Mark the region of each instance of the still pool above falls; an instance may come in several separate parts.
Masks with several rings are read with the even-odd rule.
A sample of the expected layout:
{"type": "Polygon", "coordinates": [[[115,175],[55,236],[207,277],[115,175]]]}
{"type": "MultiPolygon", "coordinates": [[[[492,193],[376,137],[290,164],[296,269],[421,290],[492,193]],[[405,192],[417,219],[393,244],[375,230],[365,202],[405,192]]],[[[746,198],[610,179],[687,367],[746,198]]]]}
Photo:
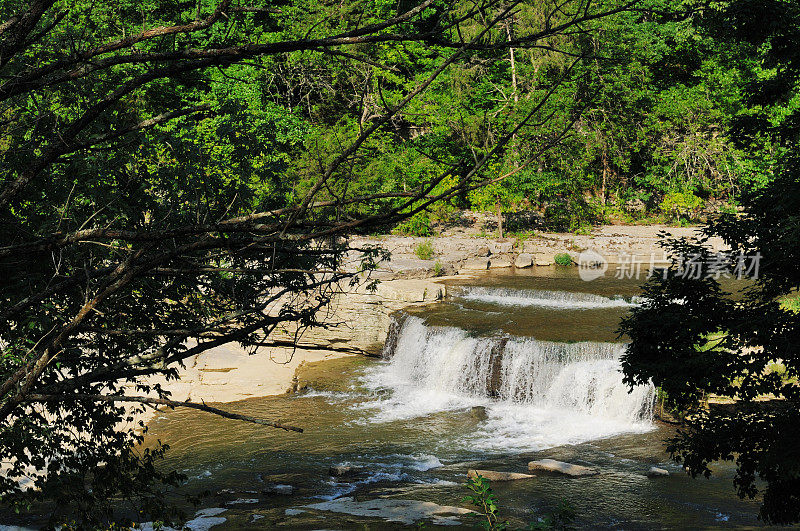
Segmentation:
{"type": "Polygon", "coordinates": [[[460,286],[450,289],[455,298],[514,307],[537,306],[555,309],[573,310],[625,307],[637,305],[638,297],[607,296],[590,293],[535,289],[520,289],[497,287],[467,286],[460,286]]]}
{"type": "Polygon", "coordinates": [[[728,465],[715,465],[711,480],[690,480],[664,452],[663,441],[673,430],[652,421],[653,387],[641,386],[631,390],[622,382],[619,359],[625,347],[614,332],[622,315],[636,302],[636,286],[613,281],[591,285],[575,279],[514,276],[484,277],[481,285],[453,287],[447,300],[398,314],[381,360],[351,357],[311,365],[302,376],[311,386],[305,393],[257,398],[226,405],[237,412],[303,426],[305,434],[287,433],[213,417],[191,410],[170,410],[151,424],[148,441],[163,440],[172,445],[166,463],[185,472],[189,491],[232,492],[215,498],[223,505],[227,497],[257,500],[252,506],[229,505],[227,526],[241,525],[258,512],[260,527],[282,526],[293,529],[350,528],[360,521],[381,529],[406,523],[388,523],[383,517],[336,513],[332,508],[355,507],[364,514],[372,500],[418,500],[446,506],[461,505],[467,469],[473,468],[526,473],[528,460],[550,458],[592,466],[600,475],[576,479],[546,476],[494,486],[504,518],[521,527],[566,499],[576,507],[579,527],[702,527],[756,525],[757,502],[737,500],[732,487],[733,469],[728,465]],[[329,467],[345,464],[363,470],[352,478],[329,478],[329,467]],[[652,481],[643,475],[653,465],[670,469],[671,476],[652,481]],[[274,484],[294,486],[292,496],[261,495],[274,484]],[[484,406],[486,417],[477,418],[470,413],[473,406],[484,406]]]}

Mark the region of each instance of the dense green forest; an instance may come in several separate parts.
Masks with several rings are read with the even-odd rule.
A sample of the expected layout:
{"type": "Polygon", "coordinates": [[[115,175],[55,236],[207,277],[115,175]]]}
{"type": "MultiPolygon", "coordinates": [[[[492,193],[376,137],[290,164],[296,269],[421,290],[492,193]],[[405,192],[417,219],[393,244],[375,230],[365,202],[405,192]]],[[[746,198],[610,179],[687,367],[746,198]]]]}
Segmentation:
{"type": "MultiPolygon", "coordinates": [[[[521,132],[493,162],[480,170],[487,180],[509,175],[491,186],[452,198],[399,227],[412,233],[427,234],[431,220],[443,219],[453,208],[535,210],[549,227],[575,230],[595,222],[626,222],[657,217],[675,222],[735,208],[742,192],[764,186],[780,149],[766,133],[744,149],[729,138],[734,120],[753,111],[742,98],[744,85],[769,73],[759,65],[756,47],[715,40],[715,7],[649,0],[637,3],[634,10],[595,20],[592,30],[549,38],[547,44],[486,51],[448,68],[425,94],[415,99],[364,144],[361,156],[346,165],[348,191],[369,194],[412,190],[447,166],[475,159],[491,150],[515,121],[529,111],[558,79],[562,81],[540,114],[553,117],[545,125],[521,132]],[[533,162],[529,157],[546,145],[547,153],[533,162]]],[[[124,181],[126,173],[145,171],[156,182],[169,173],[176,200],[189,201],[201,197],[206,186],[268,208],[302,197],[313,175],[355,135],[399,100],[413,85],[431,74],[454,48],[430,42],[403,42],[390,48],[366,43],[347,53],[322,54],[304,50],[262,58],[257,68],[244,64],[208,69],[149,86],[107,120],[115,128],[157,108],[190,104],[204,109],[205,116],[187,116],[128,142],[125,149],[106,156],[101,150],[63,170],[77,176],[104,167],[124,181]]],[[[357,12],[361,24],[391,15],[398,7],[393,1],[343,7],[314,2],[282,3],[237,21],[233,29],[254,41],[300,38],[310,30],[331,34],[351,23],[357,12]]],[[[147,28],[167,24],[176,14],[156,1],[94,7],[90,27],[99,36],[125,32],[126,18],[147,28]]],[[[545,5],[527,1],[496,29],[493,39],[514,39],[541,23],[545,5]]],[[[50,107],[50,119],[69,119],[70,102],[56,98],[30,102],[32,114],[50,107]]],[[[5,124],[6,150],[16,146],[16,135],[36,133],[5,124]]],[[[69,33],[80,24],[74,7],[58,27],[69,33]]],[[[15,149],[13,156],[27,157],[26,150],[15,149]]],[[[204,39],[223,39],[212,31],[204,39]]],[[[774,109],[776,120],[784,109],[774,109]]]]}
{"type": "MultiPolygon", "coordinates": [[[[715,40],[715,9],[688,2],[646,2],[637,4],[635,10],[596,20],[593,31],[558,36],[543,46],[489,50],[446,69],[425,94],[413,101],[364,144],[361,156],[346,165],[348,192],[371,194],[412,190],[449,165],[462,164],[490,151],[511,125],[540,101],[538,97],[562,80],[541,113],[554,119],[515,138],[499,157],[481,170],[486,179],[509,176],[487,187],[452,198],[398,228],[413,233],[428,234],[431,220],[445,219],[456,208],[538,212],[548,227],[575,230],[593,223],[662,219],[677,222],[735,208],[742,192],[764,186],[780,149],[767,134],[754,138],[746,150],[730,139],[733,121],[753,111],[741,96],[744,85],[768,73],[759,64],[756,47],[715,40]],[[547,144],[547,153],[533,162],[529,157],[547,144]]],[[[347,54],[321,54],[303,50],[262,59],[257,69],[245,64],[194,72],[171,82],[160,82],[137,95],[135,106],[121,110],[108,123],[116,127],[161,106],[190,104],[205,108],[204,120],[190,115],[129,142],[125,150],[106,157],[101,151],[65,170],[75,175],[102,167],[124,179],[125,172],[144,171],[156,182],[169,173],[177,200],[190,201],[202,196],[204,186],[267,208],[289,203],[309,189],[311,176],[368,124],[384,114],[411,86],[430,75],[453,49],[433,42],[407,42],[388,48],[366,44],[347,54]]],[[[298,38],[311,29],[332,34],[346,25],[339,8],[312,2],[281,4],[241,21],[235,29],[254,41],[298,38]],[[280,11],[279,32],[268,26],[280,11]]],[[[494,32],[509,40],[542,22],[543,6],[526,2],[494,32]]],[[[94,9],[93,31],[110,35],[125,27],[125,5],[94,9]]],[[[134,3],[128,8],[135,19],[144,12],[146,28],[166,23],[174,14],[157,4],[134,3]]],[[[378,20],[396,11],[393,1],[350,8],[378,20]]],[[[67,118],[69,101],[32,101],[35,113],[49,105],[55,117],[67,118]]],[[[785,109],[774,109],[776,120],[785,109]]],[[[330,189],[329,198],[342,191],[330,189]]]]}
{"type": "MultiPolygon", "coordinates": [[[[536,212],[547,227],[574,230],[599,222],[628,222],[653,219],[680,222],[734,209],[742,192],[763,187],[781,150],[767,134],[754,138],[746,150],[730,141],[734,121],[754,111],[743,99],[743,87],[769,72],[761,68],[755,46],[715,40],[718,11],[692,2],[647,2],[637,3],[635,10],[597,20],[593,31],[559,36],[541,47],[520,47],[479,55],[444,72],[430,90],[393,119],[364,146],[368,154],[348,165],[348,185],[365,194],[412,190],[445,167],[488,153],[515,120],[524,115],[558,79],[562,81],[542,112],[556,118],[513,141],[496,160],[482,170],[487,180],[505,176],[501,181],[444,202],[401,225],[398,230],[426,236],[433,221],[444,219],[457,208],[536,212]],[[532,162],[528,158],[547,144],[546,154],[532,162]]],[[[316,56],[302,51],[273,59],[261,72],[246,68],[207,73],[195,82],[212,87],[193,96],[225,114],[207,121],[166,152],[148,154],[149,165],[187,175],[217,175],[263,198],[284,194],[290,201],[308,186],[308,176],[357,132],[391,105],[416,81],[429,75],[452,50],[424,41],[384,50],[365,48],[359,50],[371,63],[355,63],[342,56],[316,56]]],[[[532,1],[521,6],[498,32],[510,39],[541,22],[543,7],[532,1]]],[[[337,27],[321,5],[314,5],[309,17],[309,6],[296,6],[298,36],[310,24],[337,27]]],[[[378,18],[396,8],[391,2],[366,9],[378,18]]],[[[186,86],[175,95],[186,99],[186,86]]],[[[777,120],[785,109],[773,110],[777,120]]]]}

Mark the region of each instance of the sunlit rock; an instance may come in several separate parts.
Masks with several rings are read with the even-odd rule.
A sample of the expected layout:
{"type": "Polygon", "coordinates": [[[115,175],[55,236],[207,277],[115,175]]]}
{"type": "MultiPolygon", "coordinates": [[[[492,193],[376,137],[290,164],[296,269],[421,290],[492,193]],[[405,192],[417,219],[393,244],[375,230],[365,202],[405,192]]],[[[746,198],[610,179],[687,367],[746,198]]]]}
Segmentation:
{"type": "Polygon", "coordinates": [[[540,460],[529,462],[528,467],[531,471],[537,470],[563,474],[576,477],[579,476],[584,476],[595,475],[599,473],[596,469],[574,464],[558,461],[551,459],[544,459],[540,460]]]}
{"type": "Polygon", "coordinates": [[[537,476],[529,474],[509,472],[505,472],[486,470],[480,470],[470,469],[468,472],[468,477],[474,479],[479,475],[491,481],[497,482],[498,481],[511,481],[533,478],[537,476]]]}

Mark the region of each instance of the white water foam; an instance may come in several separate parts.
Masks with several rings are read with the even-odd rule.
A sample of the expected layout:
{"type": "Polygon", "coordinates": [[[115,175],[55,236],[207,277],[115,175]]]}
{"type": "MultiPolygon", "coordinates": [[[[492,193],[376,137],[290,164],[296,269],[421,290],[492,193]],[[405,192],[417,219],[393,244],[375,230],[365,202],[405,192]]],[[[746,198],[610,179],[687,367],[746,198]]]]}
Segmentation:
{"type": "Polygon", "coordinates": [[[621,296],[609,297],[588,293],[542,290],[523,290],[507,288],[477,287],[463,287],[453,290],[456,297],[466,300],[476,301],[507,306],[538,306],[559,309],[591,309],[615,307],[630,307],[638,304],[638,298],[634,297],[628,300],[621,296]]]}
{"type": "Polygon", "coordinates": [[[370,389],[391,389],[391,396],[363,403],[360,407],[369,411],[368,422],[387,422],[403,420],[480,405],[485,405],[488,417],[464,443],[512,451],[529,451],[570,443],[576,443],[623,433],[652,430],[653,386],[638,386],[631,391],[622,381],[619,358],[624,351],[623,344],[594,342],[558,343],[513,337],[475,337],[455,327],[428,327],[420,317],[408,316],[402,324],[390,360],[367,372],[362,382],[370,389]]]}

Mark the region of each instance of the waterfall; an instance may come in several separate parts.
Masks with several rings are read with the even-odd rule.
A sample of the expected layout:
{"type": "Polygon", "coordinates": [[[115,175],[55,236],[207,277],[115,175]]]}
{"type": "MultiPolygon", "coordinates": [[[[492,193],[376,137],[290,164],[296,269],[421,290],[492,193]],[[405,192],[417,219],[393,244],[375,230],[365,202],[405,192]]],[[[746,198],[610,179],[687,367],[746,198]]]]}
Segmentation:
{"type": "Polygon", "coordinates": [[[448,397],[437,406],[429,401],[426,405],[448,409],[448,404],[458,404],[456,397],[479,400],[491,397],[495,403],[556,411],[564,411],[627,423],[650,422],[655,391],[652,386],[640,386],[631,391],[622,381],[619,359],[625,348],[625,344],[596,342],[561,343],[518,337],[476,337],[457,327],[430,327],[419,317],[405,316],[398,323],[392,345],[383,353],[389,360],[379,378],[381,385],[431,397],[448,397]]]}
{"type": "Polygon", "coordinates": [[[538,306],[565,309],[589,309],[615,307],[627,307],[636,305],[638,301],[637,297],[626,299],[621,296],[609,297],[588,293],[542,290],[525,290],[506,288],[480,287],[468,287],[450,288],[457,298],[507,306],[538,306]]]}

